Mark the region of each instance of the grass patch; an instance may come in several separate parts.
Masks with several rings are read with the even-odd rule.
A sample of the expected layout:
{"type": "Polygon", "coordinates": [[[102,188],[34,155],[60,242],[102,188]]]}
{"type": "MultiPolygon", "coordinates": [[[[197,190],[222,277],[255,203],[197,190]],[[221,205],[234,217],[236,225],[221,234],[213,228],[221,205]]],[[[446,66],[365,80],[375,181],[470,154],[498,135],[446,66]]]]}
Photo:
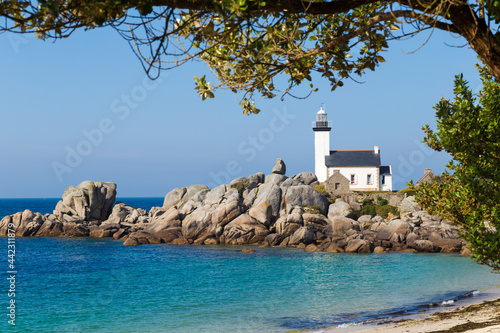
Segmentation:
{"type": "Polygon", "coordinates": [[[407,188],[397,191],[397,193],[403,193],[409,195],[409,196],[414,195],[415,195],[415,191],[409,188],[407,188]]]}
{"type": "Polygon", "coordinates": [[[324,185],[316,185],[312,187],[314,188],[314,189],[323,195],[326,196],[329,194],[327,193],[324,185]]]}
{"type": "Polygon", "coordinates": [[[318,206],[312,205],[311,205],[302,206],[303,210],[304,208],[304,212],[303,213],[320,214],[320,210],[318,206]]]}

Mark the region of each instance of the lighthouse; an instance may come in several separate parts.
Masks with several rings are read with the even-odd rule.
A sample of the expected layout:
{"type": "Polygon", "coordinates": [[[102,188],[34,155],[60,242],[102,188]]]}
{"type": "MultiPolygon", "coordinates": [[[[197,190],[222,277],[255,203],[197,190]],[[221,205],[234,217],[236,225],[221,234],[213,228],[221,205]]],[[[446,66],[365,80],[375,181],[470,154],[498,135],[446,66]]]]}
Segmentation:
{"type": "Polygon", "coordinates": [[[325,157],[330,155],[330,139],[331,123],[327,119],[327,114],[322,106],[316,115],[316,121],[313,122],[313,129],[315,137],[315,173],[317,177],[319,182],[324,182],[327,178],[327,167],[325,163],[325,157]]]}

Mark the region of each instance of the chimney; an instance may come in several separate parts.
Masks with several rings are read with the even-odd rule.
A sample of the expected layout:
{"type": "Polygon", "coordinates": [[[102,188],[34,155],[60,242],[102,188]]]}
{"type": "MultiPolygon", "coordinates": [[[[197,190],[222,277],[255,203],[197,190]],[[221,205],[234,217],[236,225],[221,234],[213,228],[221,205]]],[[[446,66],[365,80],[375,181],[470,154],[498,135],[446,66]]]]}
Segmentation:
{"type": "Polygon", "coordinates": [[[374,146],[374,150],[375,154],[379,154],[379,146],[374,146]]]}

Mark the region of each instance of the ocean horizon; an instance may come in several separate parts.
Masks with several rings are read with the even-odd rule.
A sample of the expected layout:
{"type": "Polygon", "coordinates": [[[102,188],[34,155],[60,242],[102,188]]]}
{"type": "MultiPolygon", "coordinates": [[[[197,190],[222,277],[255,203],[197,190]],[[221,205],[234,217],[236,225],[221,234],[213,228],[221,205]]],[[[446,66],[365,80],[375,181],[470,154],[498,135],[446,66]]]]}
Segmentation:
{"type": "MultiPolygon", "coordinates": [[[[16,326],[9,326],[6,315],[0,327],[19,332],[283,332],[299,329],[319,330],[324,328],[364,324],[430,309],[445,308],[487,295],[489,289],[500,285],[500,275],[491,273],[489,268],[474,263],[470,258],[456,254],[431,254],[396,252],[381,254],[312,253],[295,248],[260,248],[253,246],[238,246],[222,245],[206,246],[159,244],[128,247],[113,239],[71,238],[16,238],[16,326]],[[256,253],[242,253],[242,248],[254,248],[256,253]]],[[[0,217],[25,208],[37,207],[37,211],[50,213],[59,199],[0,199],[0,217]],[[17,209],[27,203],[32,206],[17,209]]],[[[163,198],[119,198],[123,203],[149,210],[153,206],[161,205],[163,198]]],[[[2,281],[8,277],[7,260],[3,260],[2,281]]],[[[7,237],[0,240],[7,249],[7,237]]],[[[5,291],[3,305],[9,299],[5,291]]]]}

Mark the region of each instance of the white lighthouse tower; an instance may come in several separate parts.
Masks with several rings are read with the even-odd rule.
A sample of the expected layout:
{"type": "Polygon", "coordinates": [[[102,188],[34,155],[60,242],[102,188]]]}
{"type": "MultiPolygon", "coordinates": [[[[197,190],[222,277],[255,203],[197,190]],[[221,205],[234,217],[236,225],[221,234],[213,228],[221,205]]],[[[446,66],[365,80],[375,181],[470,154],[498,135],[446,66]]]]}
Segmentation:
{"type": "Polygon", "coordinates": [[[317,177],[319,182],[324,182],[327,178],[327,167],[325,161],[325,156],[330,155],[330,139],[331,123],[327,119],[327,114],[322,106],[321,108],[317,113],[315,122],[313,122],[313,129],[315,137],[315,173],[317,177]]]}

